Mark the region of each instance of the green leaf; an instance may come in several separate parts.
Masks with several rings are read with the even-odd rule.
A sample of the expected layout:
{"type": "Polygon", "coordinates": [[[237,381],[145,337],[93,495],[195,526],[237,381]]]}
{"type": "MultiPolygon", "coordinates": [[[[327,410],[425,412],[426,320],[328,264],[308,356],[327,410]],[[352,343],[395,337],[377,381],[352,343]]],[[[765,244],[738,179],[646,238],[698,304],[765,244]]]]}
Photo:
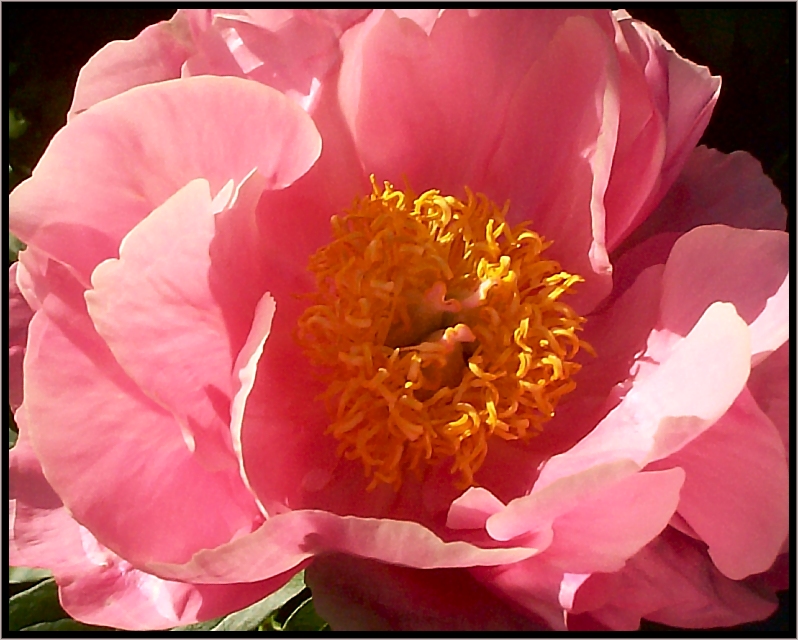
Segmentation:
{"type": "Polygon", "coordinates": [[[317,614],[313,605],[312,598],[309,598],[298,608],[290,615],[283,627],[283,631],[320,631],[329,629],[329,625],[317,614]]]}
{"type": "Polygon", "coordinates": [[[80,631],[103,632],[111,631],[112,629],[105,627],[84,624],[70,618],[66,618],[55,621],[38,623],[24,628],[21,631],[80,631]]]}
{"type": "Polygon", "coordinates": [[[9,109],[8,114],[8,134],[10,139],[15,139],[21,137],[27,129],[29,123],[19,111],[15,109],[9,109]]]}
{"type": "Polygon", "coordinates": [[[305,588],[304,581],[304,572],[299,572],[285,585],[279,590],[260,601],[242,610],[211,621],[173,628],[172,631],[254,631],[278,609],[305,588]]]}
{"type": "Polygon", "coordinates": [[[9,582],[15,584],[33,582],[38,582],[44,579],[52,578],[52,573],[46,569],[23,567],[9,567],[9,582]]]}
{"type": "Polygon", "coordinates": [[[35,624],[43,622],[53,622],[68,617],[61,607],[58,599],[57,588],[54,579],[48,579],[26,590],[11,597],[8,607],[8,622],[10,631],[17,631],[35,624]]]}
{"type": "Polygon", "coordinates": [[[169,631],[183,632],[211,631],[224,619],[224,615],[208,621],[200,622],[173,628],[169,631]]]}
{"type": "Polygon", "coordinates": [[[18,260],[18,254],[27,247],[26,245],[16,237],[13,234],[9,233],[9,258],[10,262],[14,262],[18,260]]]}

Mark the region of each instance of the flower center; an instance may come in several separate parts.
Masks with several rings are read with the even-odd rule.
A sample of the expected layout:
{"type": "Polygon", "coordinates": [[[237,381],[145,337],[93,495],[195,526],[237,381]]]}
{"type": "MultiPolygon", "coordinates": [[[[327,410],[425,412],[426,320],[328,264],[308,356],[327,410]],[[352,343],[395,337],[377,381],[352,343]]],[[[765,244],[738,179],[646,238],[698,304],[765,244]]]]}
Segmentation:
{"type": "Polygon", "coordinates": [[[298,324],[296,338],[313,364],[319,367],[328,387],[323,395],[332,421],[326,431],[339,441],[338,455],[361,460],[372,490],[380,481],[400,487],[404,471],[422,472],[423,466],[451,460],[451,474],[459,474],[458,485],[463,488],[474,484],[474,475],[485,459],[489,439],[527,440],[538,434],[562,397],[576,387],[572,377],[581,367],[572,360],[581,346],[592,353],[592,347],[575,335],[585,320],[559,299],[583,278],[563,271],[557,262],[541,256],[550,244],[522,224],[511,229],[505,221],[509,203],[502,208],[466,188],[467,202],[430,190],[417,197],[411,192],[395,190],[388,182],[380,189],[372,176],[373,193],[356,201],[344,215],[331,218],[334,240],[311,256],[309,267],[318,286],[298,324]]]}

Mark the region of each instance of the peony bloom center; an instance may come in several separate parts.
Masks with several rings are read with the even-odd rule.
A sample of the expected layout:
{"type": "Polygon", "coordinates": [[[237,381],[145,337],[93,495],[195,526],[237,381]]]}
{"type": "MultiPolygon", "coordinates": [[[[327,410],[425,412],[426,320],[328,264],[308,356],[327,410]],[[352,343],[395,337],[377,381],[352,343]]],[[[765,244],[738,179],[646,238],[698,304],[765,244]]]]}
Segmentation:
{"type": "Polygon", "coordinates": [[[522,224],[511,229],[505,220],[509,202],[503,208],[466,188],[466,202],[431,189],[417,197],[409,190],[399,191],[387,182],[379,189],[372,175],[373,193],[356,201],[343,216],[332,216],[333,241],[312,255],[309,266],[318,286],[298,323],[297,338],[311,362],[319,368],[328,387],[323,395],[332,421],[326,431],[339,441],[338,453],[351,460],[361,459],[372,490],[380,481],[400,487],[405,470],[421,474],[424,466],[449,460],[462,488],[474,484],[474,475],[485,459],[490,439],[527,440],[539,433],[562,397],[576,387],[573,375],[581,366],[572,360],[580,348],[593,349],[576,335],[584,322],[560,297],[583,278],[563,271],[558,263],[542,256],[549,243],[522,224]]]}

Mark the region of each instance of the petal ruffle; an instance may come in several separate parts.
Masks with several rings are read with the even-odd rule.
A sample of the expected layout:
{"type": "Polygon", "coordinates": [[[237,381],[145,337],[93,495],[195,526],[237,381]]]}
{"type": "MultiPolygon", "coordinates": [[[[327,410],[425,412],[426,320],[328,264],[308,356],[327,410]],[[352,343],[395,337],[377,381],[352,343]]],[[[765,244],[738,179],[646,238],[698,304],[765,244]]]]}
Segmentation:
{"type": "Polygon", "coordinates": [[[132,630],[156,630],[200,622],[238,611],[256,602],[285,585],[295,572],[288,572],[267,580],[254,583],[207,585],[168,581],[132,568],[128,563],[108,552],[100,569],[93,568],[78,576],[58,580],[60,600],[63,607],[70,616],[85,623],[132,630]]]}
{"type": "Polygon", "coordinates": [[[596,571],[613,571],[621,568],[624,562],[665,528],[679,501],[679,495],[685,476],[682,470],[675,468],[657,474],[649,473],[636,474],[623,479],[591,500],[579,505],[553,522],[553,542],[540,559],[573,573],[588,573],[596,571]],[[585,544],[586,537],[590,540],[590,545],[585,544]]]}
{"type": "Polygon", "coordinates": [[[661,98],[658,94],[659,87],[645,74],[645,69],[631,51],[617,13],[611,22],[619,68],[619,93],[620,115],[618,123],[618,135],[612,162],[612,172],[603,198],[606,212],[606,244],[611,251],[638,221],[640,208],[658,184],[666,147],[666,114],[661,111],[661,98]]]}
{"type": "Polygon", "coordinates": [[[523,546],[495,548],[484,548],[459,540],[446,542],[417,522],[382,518],[342,517],[325,511],[299,510],[285,512],[269,518],[256,531],[213,549],[199,551],[187,562],[181,564],[157,562],[148,563],[145,569],[166,579],[213,584],[261,581],[292,569],[311,557],[333,552],[372,559],[387,563],[422,569],[490,566],[517,562],[535,555],[538,549],[523,546]]]}
{"type": "Polygon", "coordinates": [[[235,64],[237,68],[234,74],[268,85],[284,93],[309,112],[314,113],[319,97],[319,91],[329,75],[334,73],[340,60],[339,37],[349,28],[366,17],[368,10],[331,11],[256,9],[241,10],[213,10],[211,25],[199,39],[199,49],[196,57],[189,59],[185,70],[192,76],[199,72],[218,74],[218,69],[235,64]],[[220,44],[224,45],[226,51],[220,51],[220,44]]]}
{"type": "Polygon", "coordinates": [[[250,79],[273,87],[289,96],[308,111],[314,110],[319,90],[327,75],[335,69],[340,59],[338,40],[345,31],[364,18],[369,10],[276,10],[203,10],[179,9],[172,19],[148,27],[132,40],[111,42],[94,55],[81,70],[69,114],[70,119],[95,104],[135,87],[171,79],[200,75],[233,76],[250,79]]]}

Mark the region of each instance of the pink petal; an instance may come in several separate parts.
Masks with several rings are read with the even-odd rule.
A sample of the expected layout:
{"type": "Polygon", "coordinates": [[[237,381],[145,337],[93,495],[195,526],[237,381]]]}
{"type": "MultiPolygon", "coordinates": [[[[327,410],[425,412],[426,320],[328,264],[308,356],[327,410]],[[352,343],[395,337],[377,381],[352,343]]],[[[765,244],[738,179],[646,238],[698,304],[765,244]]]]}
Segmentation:
{"type": "Polygon", "coordinates": [[[208,273],[210,269],[209,246],[214,234],[214,213],[208,182],[196,179],[179,191],[136,226],[122,241],[119,258],[104,261],[92,273],[92,288],[85,295],[88,310],[96,329],[126,373],[150,397],[172,413],[201,457],[217,468],[234,462],[227,431],[231,381],[232,358],[221,311],[209,290],[208,273]]]}
{"type": "Polygon", "coordinates": [[[9,269],[8,336],[8,377],[9,401],[12,411],[16,410],[23,402],[23,362],[27,341],[28,325],[34,313],[23,296],[17,284],[17,272],[19,264],[14,262],[9,269]]]}
{"type": "MultiPolygon", "coordinates": [[[[399,17],[391,11],[374,12],[344,40],[344,57],[339,88],[342,107],[367,171],[375,173],[378,180],[388,179],[401,186],[405,177],[418,193],[432,187],[460,196],[465,183],[478,190],[484,185],[475,183],[483,175],[493,148],[501,133],[502,113],[530,64],[540,54],[556,28],[568,15],[558,12],[483,12],[478,15],[456,10],[443,12],[428,35],[414,20],[399,17]]],[[[492,194],[503,199],[506,194],[492,194]]]]}
{"type": "Polygon", "coordinates": [[[94,537],[71,517],[42,474],[41,468],[23,432],[9,456],[10,537],[10,562],[15,565],[46,567],[52,569],[59,586],[61,604],[73,618],[86,623],[125,629],[162,629],[209,619],[241,609],[277,589],[291,577],[287,574],[259,583],[223,585],[195,585],[166,581],[138,570],[98,543],[94,537]]]}
{"type": "Polygon", "coordinates": [[[634,473],[635,467],[626,460],[602,465],[596,465],[552,483],[545,487],[537,485],[529,495],[522,496],[510,501],[504,509],[490,516],[486,522],[486,530],[494,540],[507,541],[528,532],[542,532],[547,536],[540,548],[550,545],[552,534],[551,525],[556,518],[577,507],[579,503],[592,500],[604,490],[626,477],[634,473]]]}
{"type": "Polygon", "coordinates": [[[471,487],[460,497],[452,502],[447,518],[446,526],[451,529],[480,529],[484,527],[489,517],[503,510],[506,506],[502,502],[486,489],[479,487],[471,487]]]}
{"type": "Polygon", "coordinates": [[[470,570],[471,574],[498,596],[515,604],[532,617],[542,619],[552,629],[558,631],[566,631],[564,611],[558,600],[558,594],[563,576],[563,571],[545,562],[538,562],[536,557],[521,562],[493,567],[475,568],[470,570]]]}
{"type": "Polygon", "coordinates": [[[183,562],[199,549],[214,547],[252,530],[259,523],[260,514],[235,470],[213,472],[205,468],[187,448],[175,418],[144,395],[125,374],[94,330],[82,304],[82,291],[76,284],[70,292],[67,281],[44,301],[43,311],[31,323],[25,368],[26,396],[20,418],[20,430],[26,430],[47,478],[70,512],[110,549],[137,565],[150,559],[183,562]],[[125,509],[109,509],[108,504],[126,504],[125,509]],[[51,301],[58,324],[49,318],[51,301]],[[214,518],[207,518],[209,505],[213,508],[214,518]]]}
{"type": "Polygon", "coordinates": [[[206,621],[241,610],[279,589],[290,580],[294,572],[285,573],[268,580],[253,583],[209,585],[205,584],[190,584],[164,580],[133,568],[125,561],[112,556],[102,567],[95,567],[80,576],[58,580],[60,601],[66,612],[72,617],[85,623],[132,630],[154,630],[206,621]]]}
{"type": "MultiPolygon", "coordinates": [[[[362,8],[346,9],[325,9],[321,8],[312,10],[304,9],[295,10],[299,13],[303,14],[306,20],[323,20],[332,27],[337,36],[341,36],[345,32],[362,21],[367,17],[371,10],[362,8]]],[[[249,13],[253,13],[258,10],[248,9],[249,13]]]]}
{"type": "Polygon", "coordinates": [[[779,432],[787,454],[789,457],[789,424],[790,342],[786,341],[782,346],[753,368],[748,381],[748,388],[762,410],[770,419],[779,432]]]}
{"type": "MultiPolygon", "coordinates": [[[[330,220],[332,215],[341,213],[350,206],[354,197],[371,193],[371,185],[363,171],[355,148],[340,111],[335,88],[326,85],[321,91],[314,115],[314,122],[324,142],[320,157],[305,174],[287,188],[265,192],[258,206],[254,229],[249,230],[259,236],[258,260],[267,263],[263,268],[266,273],[274,274],[278,284],[269,283],[270,292],[283,283],[291,295],[299,292],[298,288],[308,287],[313,282],[307,271],[309,256],[332,239],[330,220]],[[285,251],[285,240],[290,239],[292,251],[285,251]]],[[[231,225],[230,242],[236,245],[235,226],[231,225]]]]}
{"type": "Polygon", "coordinates": [[[306,109],[314,108],[320,84],[340,60],[338,40],[345,31],[364,18],[368,11],[363,9],[345,10],[202,10],[180,9],[171,20],[150,26],[132,40],[111,42],[89,60],[80,73],[69,117],[73,117],[93,105],[134,87],[187,76],[206,75],[245,77],[273,87],[288,95],[306,109]]]}
{"type": "MultiPolygon", "coordinates": [[[[257,306],[251,332],[244,346],[239,353],[234,366],[234,397],[230,408],[231,416],[230,424],[233,446],[237,455],[242,477],[250,489],[253,489],[247,477],[243,459],[243,454],[241,442],[241,427],[248,398],[254,385],[258,362],[270,330],[275,310],[274,299],[266,292],[257,306]]],[[[261,501],[257,500],[262,512],[265,510],[261,501]]]]}
{"type": "Polygon", "coordinates": [[[583,18],[570,18],[556,33],[545,52],[529,69],[509,105],[502,137],[487,169],[487,193],[500,200],[509,198],[513,206],[510,217],[515,222],[524,219],[532,220],[535,230],[554,243],[547,252],[568,270],[582,275],[586,280],[572,304],[581,314],[590,311],[611,289],[610,266],[604,243],[604,216],[603,197],[609,178],[618,125],[617,72],[611,57],[610,44],[598,26],[583,18]]]}
{"type": "Polygon", "coordinates": [[[422,28],[428,36],[431,34],[432,30],[438,19],[448,9],[409,9],[397,8],[392,10],[398,18],[406,18],[412,20],[422,28]]]}
{"type": "Polygon", "coordinates": [[[785,453],[779,434],[748,393],[744,392],[724,416],[713,426],[679,451],[657,463],[656,468],[679,466],[687,473],[678,508],[680,514],[709,547],[709,555],[722,573],[735,581],[766,570],[773,564],[787,536],[789,524],[789,476],[785,453]]]}
{"type": "Polygon", "coordinates": [[[524,616],[502,599],[498,598],[471,577],[467,571],[454,569],[420,570],[340,555],[329,555],[315,560],[306,571],[306,579],[313,592],[315,608],[335,631],[525,631],[537,631],[545,628],[543,621],[524,616]]]}
{"type": "Polygon", "coordinates": [[[104,101],[71,122],[55,136],[33,174],[10,195],[10,229],[23,240],[74,268],[86,284],[94,267],[104,259],[115,257],[122,238],[148,214],[193,178],[207,179],[213,196],[231,179],[238,183],[255,168],[266,178],[266,188],[279,189],[289,185],[306,172],[318,157],[322,142],[310,118],[288,98],[267,87],[233,78],[205,77],[170,81],[139,87],[104,101]]]}
{"type": "MultiPolygon", "coordinates": [[[[9,453],[9,565],[14,566],[47,567],[59,574],[80,571],[83,556],[78,526],[63,506],[61,501],[42,474],[40,465],[31,447],[27,433],[24,429],[20,434],[17,443],[9,453]]],[[[24,406],[17,414],[22,417],[25,411],[24,406]]]]}
{"type": "Polygon", "coordinates": [[[227,76],[246,78],[245,74],[222,34],[213,24],[214,10],[198,10],[186,9],[177,11],[179,16],[181,11],[191,26],[193,48],[192,54],[184,63],[181,70],[181,77],[185,78],[204,75],[227,76]]]}
{"type": "MultiPolygon", "coordinates": [[[[598,465],[618,461],[632,461],[639,467],[679,449],[708,428],[725,413],[744,386],[750,370],[748,329],[729,303],[714,303],[704,314],[686,338],[677,338],[666,341],[666,348],[657,349],[658,340],[650,341],[648,353],[652,351],[656,358],[645,372],[640,372],[621,402],[589,434],[570,450],[549,460],[543,468],[536,484],[536,491],[554,482],[598,465]],[[712,380],[712,394],[705,393],[705,380],[712,380]]],[[[645,364],[647,353],[639,361],[645,364]]]]}
{"type": "MultiPolygon", "coordinates": [[[[667,625],[691,628],[707,628],[732,625],[764,619],[776,609],[775,598],[759,594],[742,583],[731,580],[715,569],[698,542],[669,528],[631,559],[619,573],[614,575],[597,574],[586,582],[594,593],[604,592],[600,599],[610,602],[590,612],[595,618],[614,629],[636,629],[641,617],[667,625]]],[[[589,601],[582,603],[581,610],[591,609],[589,601]]],[[[577,604],[581,596],[577,593],[577,604]]]]}
{"type": "MultiPolygon", "coordinates": [[[[581,361],[583,366],[576,377],[577,391],[572,398],[566,398],[552,421],[552,427],[564,412],[569,415],[567,431],[579,431],[575,438],[579,439],[588,433],[583,429],[591,429],[620,399],[627,389],[641,354],[646,350],[647,342],[658,321],[663,265],[655,265],[644,270],[627,290],[611,305],[602,311],[590,317],[585,327],[584,338],[596,349],[597,357],[583,355],[581,361]],[[582,427],[571,422],[587,423],[582,427]],[[604,412],[596,415],[596,410],[604,412]]],[[[542,437],[546,437],[550,431],[566,431],[564,425],[560,429],[547,427],[542,437]]],[[[575,444],[576,440],[568,438],[569,445],[575,444]]]]}
{"type": "Polygon", "coordinates": [[[177,16],[171,20],[160,22],[145,29],[133,40],[111,42],[94,54],[80,71],[68,117],[70,119],[97,103],[135,87],[180,77],[181,67],[190,54],[187,27],[177,16]]]}
{"type": "MultiPolygon", "coordinates": [[[[336,71],[340,60],[339,40],[343,33],[365,18],[369,11],[365,9],[337,10],[273,9],[226,9],[201,12],[194,10],[182,10],[191,26],[194,50],[183,67],[183,76],[210,75],[228,75],[247,78],[277,89],[285,94],[310,113],[315,113],[321,89],[329,80],[328,76],[336,71]]],[[[180,10],[172,22],[182,16],[180,10]]]]}
{"type": "Polygon", "coordinates": [[[755,363],[767,353],[776,350],[789,336],[788,310],[789,262],[788,236],[785,232],[744,230],[718,225],[696,228],[681,237],[676,243],[669,257],[664,276],[661,318],[663,326],[680,335],[685,335],[709,306],[718,301],[733,303],[739,315],[751,328],[751,353],[755,363]]]}
{"type": "Polygon", "coordinates": [[[587,501],[556,519],[553,526],[554,536],[552,544],[540,558],[573,573],[611,572],[619,570],[627,560],[665,528],[679,501],[679,493],[685,478],[685,473],[677,468],[657,473],[649,472],[632,475],[609,487],[594,499],[587,501]]]}
{"type": "Polygon", "coordinates": [[[728,154],[700,146],[693,151],[679,176],[655,210],[639,230],[647,235],[668,231],[686,232],[699,225],[723,224],[739,228],[785,230],[787,211],[781,201],[781,195],[768,176],[764,174],[760,163],[748,153],[740,151],[728,154]]]}
{"type": "Polygon", "coordinates": [[[37,285],[35,280],[45,272],[49,258],[34,247],[28,247],[19,254],[19,259],[17,263],[16,279],[16,284],[20,293],[27,303],[30,308],[35,312],[41,307],[41,303],[37,298],[36,293],[37,285]]]}

